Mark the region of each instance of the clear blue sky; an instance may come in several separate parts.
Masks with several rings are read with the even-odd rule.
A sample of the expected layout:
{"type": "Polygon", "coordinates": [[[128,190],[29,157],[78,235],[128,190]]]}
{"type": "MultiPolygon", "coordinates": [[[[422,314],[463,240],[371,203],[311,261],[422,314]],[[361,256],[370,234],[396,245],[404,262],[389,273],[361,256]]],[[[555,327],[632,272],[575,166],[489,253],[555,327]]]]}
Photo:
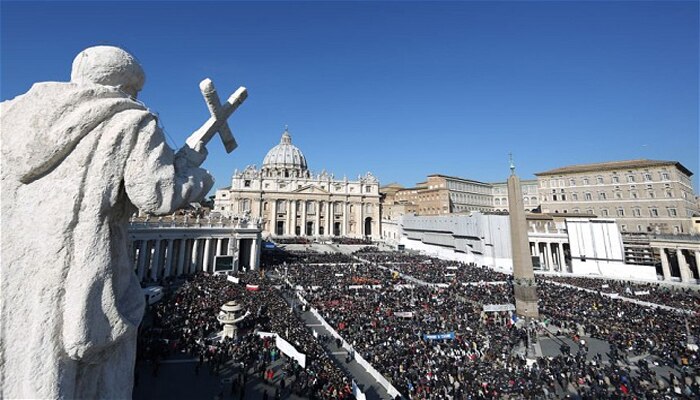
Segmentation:
{"type": "Polygon", "coordinates": [[[508,174],[508,153],[512,151],[521,177],[532,178],[533,173],[571,164],[640,158],[677,160],[696,173],[700,173],[698,135],[698,2],[545,1],[541,2],[267,2],[263,3],[195,2],[77,2],[2,2],[1,96],[4,101],[24,92],[36,81],[68,81],[72,58],[83,48],[97,44],[116,44],[132,52],[142,62],[148,78],[140,99],[159,115],[174,148],[209,117],[197,85],[202,78],[211,77],[224,98],[242,84],[249,89],[249,99],[229,121],[240,146],[232,155],[225,154],[219,141],[209,145],[210,157],[204,165],[215,175],[217,187],[229,186],[233,169],[261,163],[266,151],[278,142],[285,123],[314,171],[325,169],[339,177],[372,171],[383,183],[398,182],[409,187],[434,172],[487,181],[504,180],[508,174]]]}

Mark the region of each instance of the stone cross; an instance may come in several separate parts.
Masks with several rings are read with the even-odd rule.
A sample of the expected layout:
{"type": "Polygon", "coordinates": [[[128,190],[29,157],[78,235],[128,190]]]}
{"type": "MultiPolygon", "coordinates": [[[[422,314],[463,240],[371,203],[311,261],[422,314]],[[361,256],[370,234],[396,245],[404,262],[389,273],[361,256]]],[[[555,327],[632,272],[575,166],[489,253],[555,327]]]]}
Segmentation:
{"type": "Polygon", "coordinates": [[[247,89],[244,87],[240,87],[230,96],[226,102],[222,105],[212,81],[208,77],[199,83],[200,89],[211,115],[211,116],[205,123],[186,140],[187,146],[196,150],[196,145],[201,141],[205,146],[212,138],[218,132],[227,153],[230,153],[238,146],[228,125],[227,120],[234,111],[244,102],[247,97],[247,89]]]}

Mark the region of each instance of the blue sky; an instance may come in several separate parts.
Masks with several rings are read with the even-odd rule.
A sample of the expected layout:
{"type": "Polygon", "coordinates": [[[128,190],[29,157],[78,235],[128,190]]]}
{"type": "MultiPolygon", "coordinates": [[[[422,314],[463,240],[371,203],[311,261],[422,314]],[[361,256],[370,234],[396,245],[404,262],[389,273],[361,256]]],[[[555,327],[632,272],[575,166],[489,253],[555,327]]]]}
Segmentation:
{"type": "Polygon", "coordinates": [[[409,187],[434,172],[484,181],[503,181],[508,175],[508,152],[512,152],[522,178],[532,178],[534,173],[570,164],[641,158],[677,160],[700,174],[698,134],[698,2],[652,1],[468,2],[156,2],[1,2],[1,96],[3,101],[27,91],[34,81],[69,81],[71,60],[83,48],[98,44],[114,44],[130,50],[143,64],[148,78],[140,99],[159,114],[171,147],[181,147],[186,137],[209,117],[198,88],[199,80],[210,76],[224,99],[240,85],[248,87],[250,97],[229,121],[240,147],[228,156],[219,142],[211,142],[205,166],[215,175],[217,187],[228,186],[234,169],[260,163],[268,150],[277,143],[286,124],[313,171],[324,169],[341,178],[371,171],[384,183],[398,182],[409,187]]]}

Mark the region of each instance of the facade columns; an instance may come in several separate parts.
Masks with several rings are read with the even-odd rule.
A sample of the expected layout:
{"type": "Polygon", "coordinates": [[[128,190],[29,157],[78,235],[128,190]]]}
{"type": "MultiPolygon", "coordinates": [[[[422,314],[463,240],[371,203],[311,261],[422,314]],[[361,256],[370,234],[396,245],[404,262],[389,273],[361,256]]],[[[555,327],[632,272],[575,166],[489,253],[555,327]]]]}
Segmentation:
{"type": "MultiPolygon", "coordinates": [[[[269,201],[272,203],[271,208],[271,213],[269,216],[268,220],[270,225],[269,229],[269,233],[273,236],[277,236],[277,212],[278,214],[277,205],[277,199],[269,201]]],[[[221,255],[219,251],[217,251],[217,255],[221,255]]]]}
{"type": "Polygon", "coordinates": [[[347,237],[348,235],[349,213],[349,204],[347,201],[343,203],[342,232],[342,236],[347,237]]]}
{"type": "Polygon", "coordinates": [[[700,250],[695,250],[694,252],[695,262],[696,268],[698,273],[700,273],[700,250]]]}
{"type": "Polygon", "coordinates": [[[694,279],[691,271],[681,248],[677,248],[676,251],[677,258],[681,276],[681,281],[685,283],[690,282],[694,279]]]}
{"type": "Polygon", "coordinates": [[[259,239],[255,239],[251,240],[250,254],[249,259],[249,269],[251,270],[255,270],[257,265],[256,260],[258,256],[257,251],[257,243],[259,239]]]}
{"type": "Polygon", "coordinates": [[[202,269],[203,271],[208,272],[209,270],[210,248],[210,244],[211,238],[207,238],[203,240],[205,241],[204,247],[202,269]]]}
{"type": "Polygon", "coordinates": [[[306,228],[307,218],[307,201],[303,199],[302,203],[301,218],[300,226],[301,224],[301,235],[305,237],[307,236],[306,228]]]}
{"type": "Polygon", "coordinates": [[[161,240],[156,238],[155,242],[152,261],[151,262],[151,267],[150,276],[153,281],[156,281],[158,278],[160,259],[161,245],[161,240]]]}
{"type": "Polygon", "coordinates": [[[322,202],[317,200],[316,205],[316,221],[314,227],[315,236],[317,237],[320,236],[320,222],[321,206],[322,202]]]}
{"type": "Polygon", "coordinates": [[[364,238],[366,235],[365,228],[364,213],[364,209],[365,203],[361,201],[358,205],[359,213],[360,217],[358,222],[359,226],[358,230],[360,234],[360,237],[364,238]]]}
{"type": "Polygon", "coordinates": [[[291,204],[291,218],[290,231],[292,236],[296,236],[297,216],[297,201],[292,199],[291,204]]]}
{"type": "Polygon", "coordinates": [[[137,270],[137,275],[140,281],[142,281],[144,277],[144,272],[147,258],[148,242],[147,240],[141,240],[139,251],[137,270]]]}

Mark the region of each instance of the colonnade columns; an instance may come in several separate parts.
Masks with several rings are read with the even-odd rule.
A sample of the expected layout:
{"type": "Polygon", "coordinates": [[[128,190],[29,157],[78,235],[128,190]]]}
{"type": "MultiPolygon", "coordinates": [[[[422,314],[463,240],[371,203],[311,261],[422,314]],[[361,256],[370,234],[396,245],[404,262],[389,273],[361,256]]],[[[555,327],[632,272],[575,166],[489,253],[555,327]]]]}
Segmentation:
{"type": "Polygon", "coordinates": [[[174,245],[174,239],[169,239],[167,242],[166,253],[165,257],[164,277],[166,277],[170,276],[173,263],[174,259],[173,251],[174,245]]]}
{"type": "Polygon", "coordinates": [[[542,269],[544,269],[542,263],[540,256],[539,243],[540,242],[534,241],[533,244],[534,244],[533,249],[533,256],[537,257],[538,261],[539,260],[541,270],[542,269]]]}
{"type": "Polygon", "coordinates": [[[215,255],[218,256],[222,255],[223,239],[214,239],[217,240],[216,246],[215,255]]]}
{"type": "Polygon", "coordinates": [[[159,266],[160,262],[160,250],[161,240],[156,238],[154,247],[152,261],[151,259],[150,278],[154,281],[158,279],[159,266]]]}
{"type": "Polygon", "coordinates": [[[191,258],[188,271],[190,273],[192,273],[196,271],[196,267],[198,255],[198,249],[199,239],[193,239],[191,258]]]}
{"type": "Polygon", "coordinates": [[[557,251],[559,260],[560,267],[560,271],[564,272],[564,271],[568,272],[568,271],[565,260],[563,250],[563,243],[556,243],[557,247],[557,251]]]}
{"type": "Polygon", "coordinates": [[[203,259],[202,266],[202,271],[206,271],[205,272],[209,271],[210,248],[210,244],[211,238],[206,238],[208,239],[205,239],[203,259]]]}
{"type": "Polygon", "coordinates": [[[672,278],[669,261],[667,253],[665,248],[660,248],[660,255],[662,268],[663,280],[670,281],[672,280],[672,278]]]}
{"type": "Polygon", "coordinates": [[[548,268],[550,271],[554,269],[553,266],[553,259],[551,251],[551,247],[549,243],[547,241],[545,244],[545,250],[546,248],[545,255],[546,261],[548,268]]]}
{"type": "Polygon", "coordinates": [[[316,203],[316,221],[314,225],[314,236],[320,236],[320,222],[321,206],[322,202],[318,201],[316,203]]]}
{"type": "Polygon", "coordinates": [[[177,275],[179,275],[183,274],[185,260],[185,256],[186,246],[187,239],[179,239],[178,255],[177,262],[177,267],[176,271],[177,275]]]}
{"type": "Polygon", "coordinates": [[[146,264],[148,247],[148,240],[142,240],[139,249],[139,253],[137,269],[137,274],[139,281],[143,280],[144,276],[144,272],[146,264]]]}
{"type": "Polygon", "coordinates": [[[676,251],[677,258],[681,276],[681,282],[690,282],[694,279],[692,273],[681,248],[677,248],[676,251]]]}

